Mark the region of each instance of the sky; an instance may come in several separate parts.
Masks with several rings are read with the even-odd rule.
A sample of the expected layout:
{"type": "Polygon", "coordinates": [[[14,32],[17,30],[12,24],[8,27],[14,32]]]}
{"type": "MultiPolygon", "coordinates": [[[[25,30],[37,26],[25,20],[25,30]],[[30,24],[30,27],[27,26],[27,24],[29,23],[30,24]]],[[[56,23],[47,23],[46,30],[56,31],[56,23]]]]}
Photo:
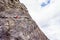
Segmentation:
{"type": "Polygon", "coordinates": [[[37,24],[39,27],[45,34],[50,40],[60,40],[60,7],[59,3],[60,5],[60,0],[20,0],[21,3],[24,3],[27,8],[27,9],[29,12],[29,13],[33,19],[37,24]]]}

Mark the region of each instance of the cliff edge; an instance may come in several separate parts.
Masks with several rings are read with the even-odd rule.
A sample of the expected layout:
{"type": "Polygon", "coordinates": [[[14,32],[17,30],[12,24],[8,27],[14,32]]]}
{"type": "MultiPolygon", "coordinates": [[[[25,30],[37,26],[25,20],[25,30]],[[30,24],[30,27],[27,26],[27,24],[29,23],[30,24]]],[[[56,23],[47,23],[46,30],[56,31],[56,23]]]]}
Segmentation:
{"type": "Polygon", "coordinates": [[[0,0],[0,40],[49,40],[44,34],[38,27],[37,25],[30,16],[27,9],[23,3],[19,2],[19,0],[0,0]]]}

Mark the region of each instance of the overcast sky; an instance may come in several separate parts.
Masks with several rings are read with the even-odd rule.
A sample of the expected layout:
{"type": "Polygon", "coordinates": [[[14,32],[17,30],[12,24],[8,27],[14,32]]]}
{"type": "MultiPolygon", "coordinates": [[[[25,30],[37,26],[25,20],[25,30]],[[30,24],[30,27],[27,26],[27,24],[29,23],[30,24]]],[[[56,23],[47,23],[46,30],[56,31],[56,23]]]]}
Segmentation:
{"type": "Polygon", "coordinates": [[[45,34],[50,40],[60,40],[60,0],[21,0],[22,4],[23,2],[27,8],[29,12],[29,13],[34,20],[35,20],[39,27],[45,34]]]}

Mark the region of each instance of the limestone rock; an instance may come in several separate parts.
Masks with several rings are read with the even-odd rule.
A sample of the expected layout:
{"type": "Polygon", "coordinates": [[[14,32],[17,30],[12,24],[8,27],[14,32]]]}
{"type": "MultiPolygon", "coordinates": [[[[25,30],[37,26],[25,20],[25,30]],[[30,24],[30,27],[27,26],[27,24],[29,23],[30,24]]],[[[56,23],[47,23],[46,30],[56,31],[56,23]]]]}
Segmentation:
{"type": "Polygon", "coordinates": [[[24,4],[19,2],[19,0],[0,0],[0,40],[49,40],[44,34],[38,27],[37,25],[30,16],[27,9],[24,4]]]}

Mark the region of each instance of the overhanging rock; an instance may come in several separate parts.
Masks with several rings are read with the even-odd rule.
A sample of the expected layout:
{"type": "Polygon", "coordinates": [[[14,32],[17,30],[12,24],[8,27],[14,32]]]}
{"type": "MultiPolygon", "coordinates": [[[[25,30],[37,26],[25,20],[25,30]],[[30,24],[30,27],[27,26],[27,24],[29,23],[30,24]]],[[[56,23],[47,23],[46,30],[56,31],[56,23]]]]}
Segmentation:
{"type": "Polygon", "coordinates": [[[37,25],[30,16],[27,9],[24,4],[19,2],[19,0],[0,0],[0,40],[49,40],[44,34],[38,27],[37,25]]]}

